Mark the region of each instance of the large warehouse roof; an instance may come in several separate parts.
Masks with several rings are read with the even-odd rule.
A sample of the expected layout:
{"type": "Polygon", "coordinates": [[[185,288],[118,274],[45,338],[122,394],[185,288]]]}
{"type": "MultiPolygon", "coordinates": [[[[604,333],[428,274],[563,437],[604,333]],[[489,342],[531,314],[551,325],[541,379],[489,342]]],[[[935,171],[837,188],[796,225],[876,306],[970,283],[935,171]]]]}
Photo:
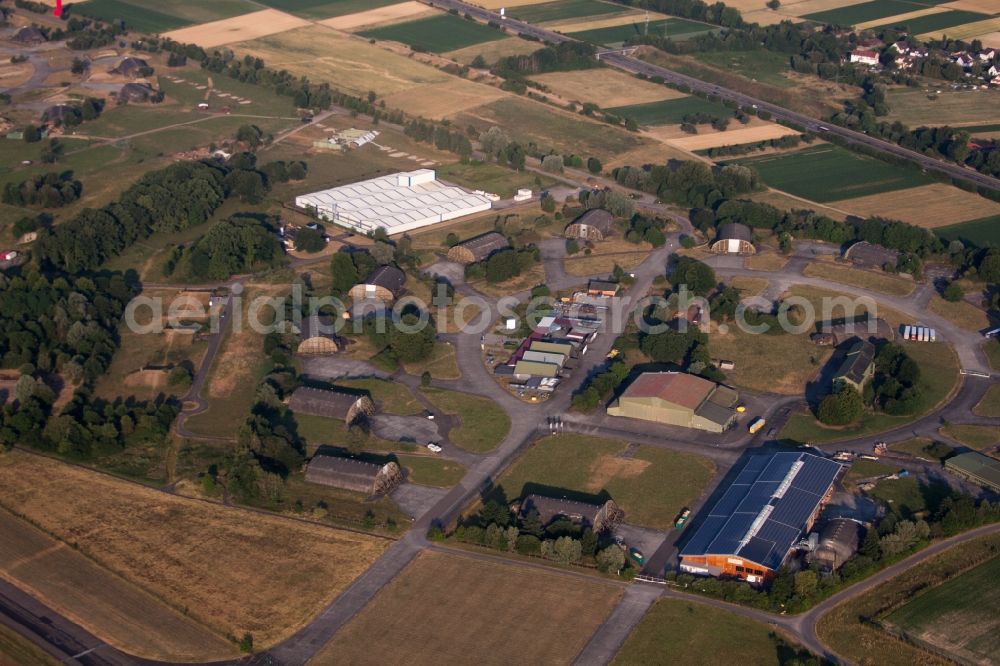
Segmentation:
{"type": "Polygon", "coordinates": [[[649,372],[642,374],[631,383],[623,393],[621,397],[634,398],[658,398],[666,402],[683,406],[695,410],[712,392],[715,386],[713,382],[698,376],[679,372],[649,372]]]}
{"type": "Polygon", "coordinates": [[[421,169],[414,171],[394,174],[296,197],[295,204],[301,208],[314,207],[320,217],[365,233],[383,228],[391,235],[491,209],[493,203],[484,196],[453,186],[449,186],[437,181],[434,169],[421,169]]]}
{"type": "Polygon", "coordinates": [[[726,492],[709,510],[707,517],[680,553],[681,557],[714,555],[739,557],[775,570],[780,567],[791,547],[799,540],[836,479],[842,467],[833,461],[806,453],[783,452],[770,455],[751,456],[726,492]]]}

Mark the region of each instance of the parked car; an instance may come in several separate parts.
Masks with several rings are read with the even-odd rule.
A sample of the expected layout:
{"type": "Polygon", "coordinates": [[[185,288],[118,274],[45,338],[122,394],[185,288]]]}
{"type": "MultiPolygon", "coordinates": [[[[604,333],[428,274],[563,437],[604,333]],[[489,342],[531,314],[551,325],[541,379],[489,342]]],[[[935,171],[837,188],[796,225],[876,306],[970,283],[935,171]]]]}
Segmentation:
{"type": "Polygon", "coordinates": [[[426,418],[429,420],[434,420],[435,418],[435,414],[428,410],[425,413],[426,418]]]}
{"type": "Polygon", "coordinates": [[[443,450],[441,446],[433,442],[431,442],[426,445],[427,449],[435,453],[439,453],[443,450]]]}

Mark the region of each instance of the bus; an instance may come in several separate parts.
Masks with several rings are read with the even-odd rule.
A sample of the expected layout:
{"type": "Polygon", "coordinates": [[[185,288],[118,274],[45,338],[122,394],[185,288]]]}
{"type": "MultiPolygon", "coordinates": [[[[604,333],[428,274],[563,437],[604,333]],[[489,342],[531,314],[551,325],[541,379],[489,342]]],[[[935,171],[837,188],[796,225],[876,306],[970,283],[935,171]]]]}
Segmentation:
{"type": "Polygon", "coordinates": [[[748,431],[752,434],[756,433],[762,429],[766,423],[765,419],[758,417],[749,424],[748,431]]]}

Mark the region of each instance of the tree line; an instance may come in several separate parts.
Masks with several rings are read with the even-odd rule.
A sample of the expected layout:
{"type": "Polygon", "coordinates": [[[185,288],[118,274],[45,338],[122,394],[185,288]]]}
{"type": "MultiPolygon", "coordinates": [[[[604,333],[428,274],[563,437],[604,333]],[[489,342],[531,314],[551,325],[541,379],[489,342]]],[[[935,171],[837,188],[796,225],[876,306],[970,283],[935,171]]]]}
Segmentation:
{"type": "Polygon", "coordinates": [[[31,177],[19,183],[8,182],[4,188],[2,196],[3,203],[15,206],[35,206],[43,208],[57,208],[75,202],[82,194],[82,184],[79,180],[75,180],[71,171],[61,173],[52,172],[31,177]]]}

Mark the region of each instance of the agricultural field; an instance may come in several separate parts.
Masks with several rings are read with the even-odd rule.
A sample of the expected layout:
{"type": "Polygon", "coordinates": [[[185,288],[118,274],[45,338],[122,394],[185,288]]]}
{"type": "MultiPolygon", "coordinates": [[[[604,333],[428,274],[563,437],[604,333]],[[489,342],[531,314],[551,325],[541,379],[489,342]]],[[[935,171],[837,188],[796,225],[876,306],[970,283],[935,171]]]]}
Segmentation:
{"type": "Polygon", "coordinates": [[[945,125],[954,127],[990,125],[997,121],[997,108],[1000,103],[1000,90],[995,89],[983,90],[953,90],[943,84],[937,89],[891,88],[888,92],[888,103],[891,111],[887,117],[890,122],[897,120],[911,127],[945,125]]]}
{"type": "Polygon", "coordinates": [[[257,11],[259,6],[249,0],[215,0],[209,3],[193,3],[187,0],[162,0],[154,4],[155,10],[140,0],[88,0],[73,4],[73,13],[106,21],[123,20],[131,28],[141,32],[160,33],[189,25],[214,21],[257,11]]]}
{"type": "Polygon", "coordinates": [[[781,87],[790,87],[794,85],[794,81],[787,75],[790,71],[788,55],[764,50],[755,51],[727,51],[698,53],[693,55],[697,60],[713,66],[725,69],[734,74],[763,83],[781,87]]]}
{"type": "Polygon", "coordinates": [[[636,22],[622,25],[611,26],[568,33],[574,38],[596,44],[608,46],[617,46],[632,38],[646,34],[667,37],[676,40],[684,40],[694,35],[709,32],[715,30],[715,26],[678,18],[672,18],[650,21],[648,25],[643,22],[641,16],[636,16],[636,22]]]}
{"type": "Polygon", "coordinates": [[[308,25],[307,21],[292,15],[272,9],[266,9],[261,11],[181,29],[166,33],[164,36],[182,43],[194,43],[206,48],[250,40],[288,31],[308,25]]]}
{"type": "Polygon", "coordinates": [[[11,666],[58,666],[62,663],[27,639],[5,625],[0,624],[0,654],[11,660],[11,666]]]}
{"type": "Polygon", "coordinates": [[[473,45],[457,50],[444,53],[441,55],[465,65],[470,65],[478,56],[482,56],[487,63],[492,65],[503,57],[519,55],[528,55],[539,49],[538,43],[515,37],[509,36],[488,42],[473,45]]]}
{"type": "Polygon", "coordinates": [[[603,108],[627,106],[683,98],[684,94],[662,85],[640,80],[623,72],[609,68],[550,73],[533,76],[533,80],[546,86],[552,93],[567,101],[591,102],[603,108]]]}
{"type": "Polygon", "coordinates": [[[906,19],[886,21],[886,25],[891,27],[904,29],[912,34],[919,35],[924,39],[926,35],[937,34],[949,34],[948,29],[966,24],[978,22],[991,17],[989,15],[961,10],[949,10],[906,19]]]}
{"type": "Polygon", "coordinates": [[[321,21],[321,24],[338,30],[351,31],[365,27],[371,27],[406,21],[422,16],[436,15],[436,12],[427,5],[410,0],[405,2],[384,5],[358,12],[338,16],[321,21]]]}
{"type": "MultiPolygon", "coordinates": [[[[221,636],[240,636],[252,632],[255,646],[264,647],[285,638],[306,623],[369,566],[389,546],[389,540],[207,502],[186,499],[36,455],[14,452],[0,466],[0,481],[5,489],[0,504],[53,537],[69,544],[89,561],[144,591],[221,636]],[[288,553],[295,553],[296,567],[288,567],[288,553]]],[[[79,615],[89,615],[88,608],[109,599],[116,602],[112,589],[98,590],[96,599],[74,607],[79,615]]],[[[70,566],[46,570],[46,574],[73,571],[70,566]]]]}
{"type": "Polygon", "coordinates": [[[915,284],[913,280],[879,271],[859,269],[853,266],[821,261],[816,261],[806,266],[802,274],[807,276],[820,278],[834,282],[841,283],[895,296],[905,296],[913,291],[915,284]]]}
{"type": "Polygon", "coordinates": [[[556,1],[535,3],[512,7],[508,10],[508,14],[514,18],[531,23],[539,24],[549,22],[586,17],[595,17],[624,12],[629,8],[625,6],[599,0],[554,0],[556,1]]]}
{"type": "Polygon", "coordinates": [[[754,168],[764,183],[769,186],[803,198],[824,203],[895,191],[932,183],[931,179],[917,170],[888,164],[874,158],[853,153],[843,148],[830,145],[816,145],[795,152],[733,161],[754,168]]]}
{"type": "Polygon", "coordinates": [[[469,109],[474,109],[484,104],[506,98],[509,94],[494,87],[471,82],[465,79],[450,77],[448,81],[424,86],[418,89],[389,94],[384,99],[389,108],[401,108],[413,115],[435,120],[440,120],[469,109]]]}
{"type": "Polygon", "coordinates": [[[709,459],[694,455],[644,446],[634,449],[624,441],[573,434],[549,436],[536,441],[495,483],[511,501],[532,492],[587,501],[612,499],[624,510],[626,523],[657,529],[670,529],[675,516],[699,497],[714,475],[715,467],[709,459]]]}
{"type": "MultiPolygon", "coordinates": [[[[778,666],[789,662],[781,657],[782,653],[799,650],[767,626],[735,614],[694,601],[664,598],[656,601],[629,636],[611,663],[614,666],[637,666],[645,664],[663,663],[664,655],[670,654],[669,663],[694,663],[719,666],[737,663],[778,666]],[[725,631],[719,631],[718,627],[725,627],[725,631]]],[[[796,657],[810,657],[803,649],[796,657]]]]}
{"type": "Polygon", "coordinates": [[[877,194],[837,201],[832,205],[862,216],[878,216],[890,219],[895,219],[926,228],[936,229],[971,220],[1000,216],[1000,203],[944,183],[936,183],[902,190],[886,194],[877,194]]]}
{"type": "Polygon", "coordinates": [[[359,32],[361,36],[373,39],[395,41],[406,44],[418,50],[441,53],[503,38],[505,34],[498,29],[450,14],[444,14],[359,32]]]}
{"type": "MultiPolygon", "coordinates": [[[[695,135],[684,133],[678,137],[666,137],[662,139],[677,147],[691,152],[702,151],[723,146],[731,146],[754,143],[788,136],[799,135],[798,131],[776,123],[770,123],[754,119],[747,126],[737,123],[731,123],[727,130],[720,132],[705,126],[699,127],[699,133],[695,135]]],[[[661,132],[655,132],[653,136],[659,136],[661,132]]]]}
{"type": "Polygon", "coordinates": [[[474,654],[476,663],[497,666],[528,661],[549,664],[570,664],[621,597],[621,588],[607,581],[566,578],[566,574],[510,563],[499,563],[460,555],[423,551],[314,657],[313,663],[324,665],[345,663],[376,666],[403,662],[417,666],[467,662],[474,654]]]}
{"type": "Polygon", "coordinates": [[[261,0],[260,4],[310,19],[327,19],[333,17],[343,16],[396,4],[401,0],[261,0]]]}
{"type": "Polygon", "coordinates": [[[987,663],[1000,652],[1000,589],[994,584],[1000,576],[1000,558],[994,558],[985,563],[917,596],[887,617],[886,622],[903,631],[908,638],[920,644],[927,644],[950,655],[954,655],[973,663],[987,663]]]}
{"type": "Polygon", "coordinates": [[[669,125],[680,124],[685,115],[699,113],[718,115],[722,117],[730,117],[732,112],[720,103],[711,101],[695,96],[678,96],[660,101],[647,103],[607,108],[607,112],[626,118],[630,118],[640,125],[646,126],[669,125]]]}
{"type": "Polygon", "coordinates": [[[799,16],[805,19],[818,22],[843,26],[850,26],[862,23],[869,23],[882,19],[889,19],[894,16],[908,13],[946,2],[947,0],[914,1],[906,0],[873,0],[841,7],[841,2],[831,3],[835,5],[825,11],[819,11],[799,16]]]}
{"type": "Polygon", "coordinates": [[[448,437],[451,442],[462,449],[476,453],[485,453],[496,448],[508,434],[511,425],[509,415],[491,400],[474,395],[428,387],[420,389],[424,395],[436,408],[449,415],[457,418],[458,425],[450,430],[448,437]]]}
{"type": "Polygon", "coordinates": [[[936,229],[936,233],[945,240],[960,240],[964,243],[982,247],[990,245],[1000,245],[1000,215],[998,215],[965,222],[936,229]]]}

